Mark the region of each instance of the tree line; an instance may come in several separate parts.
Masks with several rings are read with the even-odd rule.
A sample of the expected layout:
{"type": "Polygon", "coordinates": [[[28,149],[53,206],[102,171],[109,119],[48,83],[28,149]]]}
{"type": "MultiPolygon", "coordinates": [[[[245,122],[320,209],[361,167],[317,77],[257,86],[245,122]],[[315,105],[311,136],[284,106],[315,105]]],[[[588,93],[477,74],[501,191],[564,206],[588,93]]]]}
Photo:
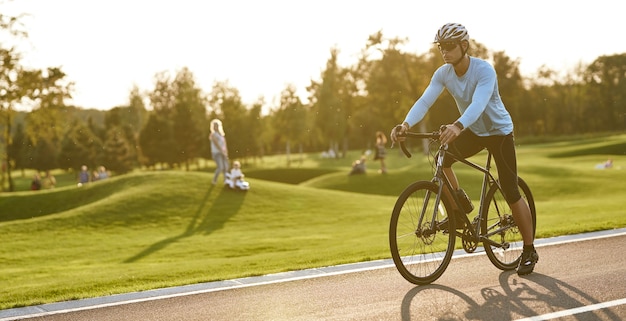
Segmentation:
{"type": "MultiPolygon", "coordinates": [[[[267,154],[322,151],[332,149],[340,158],[350,149],[367,149],[373,146],[374,134],[378,129],[387,132],[403,119],[409,108],[426,87],[435,69],[443,63],[436,48],[418,55],[404,50],[406,39],[388,38],[378,31],[368,38],[356,63],[346,66],[338,64],[339,48],[331,48],[329,57],[318,79],[311,80],[306,101],[297,96],[295,85],[288,85],[281,91],[279,100],[264,113],[264,97],[250,105],[244,104],[238,90],[226,81],[217,81],[207,93],[199,87],[191,70],[183,68],[172,75],[164,71],[154,75],[154,88],[146,91],[136,87],[130,90],[128,104],[105,111],[89,110],[66,104],[73,87],[61,69],[27,70],[20,65],[20,55],[13,49],[0,49],[0,127],[3,133],[0,143],[2,155],[2,190],[14,190],[10,172],[33,168],[40,171],[59,169],[78,171],[81,165],[95,166],[104,165],[114,173],[124,173],[136,168],[188,168],[193,161],[210,158],[208,135],[210,119],[217,118],[223,121],[228,139],[230,159],[252,160],[267,154]],[[16,106],[26,104],[32,106],[31,112],[16,112],[16,106]]],[[[514,120],[517,137],[563,135],[624,130],[626,123],[626,53],[599,57],[587,66],[581,65],[564,76],[544,66],[531,78],[521,77],[518,60],[512,59],[503,52],[492,52],[482,44],[472,40],[470,54],[492,61],[498,75],[501,95],[514,120]]],[[[453,99],[444,92],[417,130],[433,130],[456,119],[458,115],[453,99]]],[[[0,14],[1,28],[19,36],[10,21],[0,14]]]]}

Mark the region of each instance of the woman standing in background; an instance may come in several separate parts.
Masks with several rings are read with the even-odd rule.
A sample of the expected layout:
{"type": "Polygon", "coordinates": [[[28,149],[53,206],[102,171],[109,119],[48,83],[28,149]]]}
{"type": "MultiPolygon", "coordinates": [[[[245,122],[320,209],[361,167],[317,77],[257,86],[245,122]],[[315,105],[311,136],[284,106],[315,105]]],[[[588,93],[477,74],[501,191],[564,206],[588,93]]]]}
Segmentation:
{"type": "Polygon", "coordinates": [[[211,122],[211,126],[210,130],[211,132],[209,136],[211,143],[211,152],[213,160],[216,162],[216,168],[212,184],[215,185],[221,172],[224,176],[228,170],[228,153],[226,141],[222,123],[219,119],[213,119],[211,122]]]}
{"type": "Polygon", "coordinates": [[[374,160],[379,160],[380,162],[380,168],[379,172],[383,174],[386,174],[387,170],[386,169],[385,159],[386,153],[385,144],[386,146],[387,140],[386,135],[381,131],[377,131],[376,136],[376,144],[375,149],[376,147],[374,160]]]}

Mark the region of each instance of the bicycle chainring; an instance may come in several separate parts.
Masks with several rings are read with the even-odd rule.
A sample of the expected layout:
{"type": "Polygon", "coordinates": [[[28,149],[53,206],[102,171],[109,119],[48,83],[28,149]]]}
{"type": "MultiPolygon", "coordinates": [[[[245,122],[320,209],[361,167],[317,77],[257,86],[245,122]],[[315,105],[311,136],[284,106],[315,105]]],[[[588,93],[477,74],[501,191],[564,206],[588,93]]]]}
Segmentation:
{"type": "Polygon", "coordinates": [[[468,253],[472,253],[477,249],[478,245],[478,240],[475,239],[470,231],[466,226],[463,230],[461,238],[462,238],[462,245],[464,250],[468,253]]]}
{"type": "Polygon", "coordinates": [[[471,228],[466,226],[463,228],[462,237],[461,235],[462,240],[462,244],[464,249],[467,253],[472,253],[477,249],[478,245],[478,238],[473,237],[472,233],[470,232],[470,228],[474,230],[475,230],[478,224],[478,217],[477,217],[473,220],[471,228]]]}

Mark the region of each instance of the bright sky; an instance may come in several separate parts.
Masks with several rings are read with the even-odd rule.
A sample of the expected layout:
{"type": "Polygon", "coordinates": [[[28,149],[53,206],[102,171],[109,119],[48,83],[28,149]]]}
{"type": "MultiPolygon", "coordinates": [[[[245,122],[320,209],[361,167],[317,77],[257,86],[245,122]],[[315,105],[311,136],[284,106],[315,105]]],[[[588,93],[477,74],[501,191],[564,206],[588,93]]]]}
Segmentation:
{"type": "Polygon", "coordinates": [[[618,1],[610,0],[580,1],[545,1],[459,0],[437,1],[393,0],[378,1],[320,0],[313,1],[297,0],[109,0],[105,1],[65,0],[5,0],[0,6],[4,14],[27,13],[31,15],[23,20],[29,33],[28,44],[23,47],[23,65],[33,68],[61,67],[75,84],[74,104],[81,107],[104,109],[127,104],[130,90],[135,83],[142,90],[153,90],[154,74],[169,70],[173,75],[183,67],[188,67],[195,76],[199,86],[208,94],[215,81],[226,81],[239,90],[245,104],[251,104],[263,95],[267,103],[274,101],[287,84],[294,84],[304,100],[311,79],[318,80],[333,47],[340,48],[340,60],[344,66],[352,65],[366,43],[368,36],[381,30],[386,37],[408,38],[407,51],[419,54],[427,52],[438,28],[448,22],[459,22],[466,26],[471,36],[491,50],[504,51],[509,57],[520,60],[520,69],[524,76],[533,75],[542,64],[561,73],[570,70],[578,63],[589,64],[599,56],[626,53],[626,44],[623,40],[622,11],[615,7],[618,1]]]}

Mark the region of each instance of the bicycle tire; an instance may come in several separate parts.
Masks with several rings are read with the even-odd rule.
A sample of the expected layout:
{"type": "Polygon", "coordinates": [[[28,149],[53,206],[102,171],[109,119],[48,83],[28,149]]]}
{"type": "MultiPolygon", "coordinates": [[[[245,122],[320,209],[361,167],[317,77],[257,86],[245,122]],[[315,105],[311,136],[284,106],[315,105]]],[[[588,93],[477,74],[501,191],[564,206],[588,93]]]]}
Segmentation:
{"type": "MultiPolygon", "coordinates": [[[[500,188],[497,184],[493,184],[486,196],[483,209],[484,217],[481,223],[481,235],[493,234],[487,237],[495,243],[508,243],[508,248],[504,249],[490,244],[486,241],[483,242],[486,254],[490,261],[498,268],[502,270],[514,270],[518,265],[523,248],[523,241],[521,235],[517,226],[513,219],[512,212],[509,205],[506,201],[500,188]]],[[[528,202],[533,222],[533,235],[535,234],[536,228],[536,210],[533,197],[529,187],[524,180],[518,177],[518,184],[521,196],[528,202]]]]}
{"type": "Polygon", "coordinates": [[[455,215],[446,215],[453,212],[448,211],[451,207],[447,199],[442,199],[434,221],[433,216],[437,193],[439,188],[435,183],[428,181],[418,181],[408,186],[401,194],[397,200],[391,215],[389,234],[390,248],[394,264],[401,275],[408,281],[414,284],[423,285],[431,283],[440,277],[446,269],[451,260],[455,247],[456,232],[455,228],[455,215]],[[426,209],[425,214],[421,215],[424,204],[426,209]]]}

